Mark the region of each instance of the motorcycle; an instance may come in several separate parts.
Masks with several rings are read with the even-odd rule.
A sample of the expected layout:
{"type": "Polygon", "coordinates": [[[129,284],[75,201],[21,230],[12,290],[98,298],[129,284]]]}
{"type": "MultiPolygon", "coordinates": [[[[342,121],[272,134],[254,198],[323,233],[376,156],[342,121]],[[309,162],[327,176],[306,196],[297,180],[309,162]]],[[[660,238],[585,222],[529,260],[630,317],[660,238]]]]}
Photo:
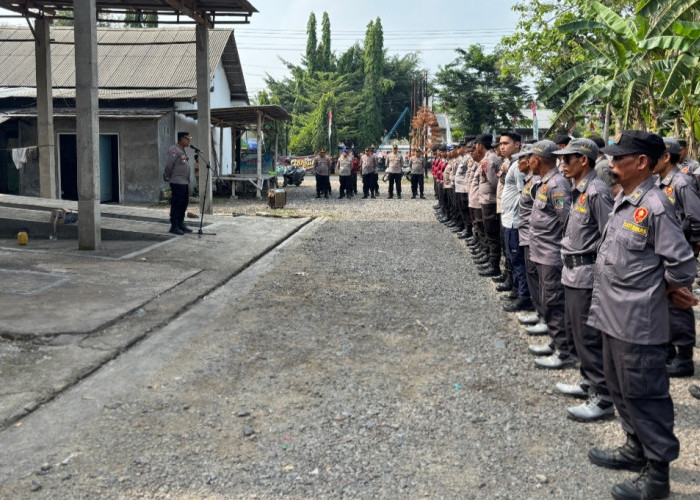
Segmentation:
{"type": "Polygon", "coordinates": [[[306,171],[303,167],[298,167],[291,164],[284,168],[283,177],[283,187],[292,184],[298,187],[302,182],[304,178],[306,171]]]}

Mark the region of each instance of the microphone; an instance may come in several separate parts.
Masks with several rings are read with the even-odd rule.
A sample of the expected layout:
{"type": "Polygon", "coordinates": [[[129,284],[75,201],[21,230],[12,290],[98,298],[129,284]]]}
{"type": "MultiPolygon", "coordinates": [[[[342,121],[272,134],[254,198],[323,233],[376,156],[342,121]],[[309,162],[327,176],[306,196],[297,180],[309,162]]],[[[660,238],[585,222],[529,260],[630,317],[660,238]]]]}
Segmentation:
{"type": "Polygon", "coordinates": [[[201,153],[201,150],[196,147],[192,145],[188,146],[195,151],[197,153],[201,153]]]}

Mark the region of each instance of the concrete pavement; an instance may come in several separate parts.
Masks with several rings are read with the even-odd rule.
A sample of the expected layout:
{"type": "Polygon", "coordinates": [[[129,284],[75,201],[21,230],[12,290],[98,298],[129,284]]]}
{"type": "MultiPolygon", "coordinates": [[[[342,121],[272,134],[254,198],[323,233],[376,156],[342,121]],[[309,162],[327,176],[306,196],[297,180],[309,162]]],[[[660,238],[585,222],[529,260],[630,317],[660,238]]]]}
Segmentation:
{"type": "Polygon", "coordinates": [[[196,232],[179,237],[168,234],[168,212],[163,210],[106,205],[102,207],[103,245],[98,251],[79,251],[72,227],[60,227],[57,240],[49,240],[49,215],[52,208],[77,209],[75,202],[0,195],[0,295],[3,305],[0,312],[0,429],[7,427],[145,337],[152,331],[167,324],[310,222],[308,218],[236,217],[205,216],[204,236],[197,236],[198,220],[187,220],[196,232]],[[18,246],[15,234],[23,224],[30,228],[29,245],[18,246]]]}

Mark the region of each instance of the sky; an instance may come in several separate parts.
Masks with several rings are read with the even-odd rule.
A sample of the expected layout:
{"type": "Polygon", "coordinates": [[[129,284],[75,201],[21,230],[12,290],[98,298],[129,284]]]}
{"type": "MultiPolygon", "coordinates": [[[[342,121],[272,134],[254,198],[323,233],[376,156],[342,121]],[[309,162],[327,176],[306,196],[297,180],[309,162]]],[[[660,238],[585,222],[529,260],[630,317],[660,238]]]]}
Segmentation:
{"type": "MultiPolygon", "coordinates": [[[[456,56],[454,48],[465,48],[474,43],[482,44],[489,53],[501,38],[513,32],[519,17],[512,9],[517,0],[439,0],[429,5],[423,0],[248,0],[259,11],[250,17],[250,24],[217,24],[216,28],[233,28],[249,96],[252,100],[265,86],[264,80],[267,74],[276,79],[283,79],[289,72],[280,57],[294,64],[300,64],[306,45],[306,27],[310,13],[314,12],[317,19],[317,39],[321,39],[321,23],[324,11],[328,13],[331,25],[331,49],[338,56],[356,42],[363,43],[367,24],[379,16],[383,27],[385,48],[389,56],[418,51],[421,69],[427,69],[429,77],[434,75],[440,67],[454,60],[456,56]]],[[[26,26],[24,19],[0,19],[0,22],[26,26]]]]}
{"type": "Polygon", "coordinates": [[[518,22],[518,15],[511,10],[516,0],[489,0],[476,2],[472,0],[440,0],[431,3],[415,0],[388,1],[372,0],[249,0],[259,12],[250,17],[250,24],[233,26],[249,95],[253,97],[265,87],[264,80],[266,73],[279,80],[289,73],[279,57],[296,64],[300,63],[306,47],[306,27],[310,13],[314,12],[317,19],[317,39],[321,38],[321,24],[323,12],[328,12],[331,26],[331,49],[338,56],[356,42],[363,43],[367,24],[372,20],[380,17],[384,33],[384,46],[390,56],[418,51],[422,69],[427,69],[430,78],[442,66],[454,60],[456,55],[453,49],[479,43],[489,52],[502,37],[513,32],[518,22]]]}

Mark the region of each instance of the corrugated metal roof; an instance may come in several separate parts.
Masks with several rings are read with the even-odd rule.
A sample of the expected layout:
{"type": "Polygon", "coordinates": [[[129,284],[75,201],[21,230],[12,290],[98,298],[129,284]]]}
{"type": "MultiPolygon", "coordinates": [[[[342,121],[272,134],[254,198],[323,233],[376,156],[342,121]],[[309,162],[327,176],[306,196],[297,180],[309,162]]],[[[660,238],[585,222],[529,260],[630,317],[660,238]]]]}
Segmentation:
{"type": "MultiPolygon", "coordinates": [[[[195,28],[161,29],[98,28],[98,73],[100,98],[141,97],[167,97],[179,99],[195,99],[196,92],[195,28]]],[[[35,88],[34,41],[29,28],[0,26],[0,66],[3,70],[0,74],[0,87],[30,89],[35,88]]],[[[221,60],[225,70],[233,99],[244,99],[247,103],[248,97],[233,32],[233,30],[209,30],[209,57],[210,79],[213,79],[217,63],[221,60]]],[[[51,28],[52,85],[55,97],[74,97],[75,71],[73,28],[51,28]]]]}
{"type": "MultiPolygon", "coordinates": [[[[258,112],[262,113],[264,120],[281,121],[292,121],[292,116],[280,106],[276,105],[261,105],[259,106],[247,106],[224,108],[215,108],[210,110],[211,121],[213,125],[220,126],[235,126],[244,129],[246,125],[257,124],[258,112]]],[[[179,112],[189,117],[197,119],[198,114],[198,110],[186,110],[179,112]]]]}
{"type": "MultiPolygon", "coordinates": [[[[137,119],[152,119],[159,118],[172,111],[171,109],[155,108],[98,108],[99,116],[103,118],[113,118],[126,119],[130,118],[137,119]]],[[[37,111],[36,107],[28,107],[9,110],[5,110],[0,113],[0,123],[15,118],[33,118],[37,116],[37,111]]],[[[75,108],[54,108],[54,118],[73,118],[77,115],[75,108]]]]}
{"type": "MultiPolygon", "coordinates": [[[[98,19],[110,19],[110,15],[122,15],[126,12],[142,11],[177,16],[177,22],[206,22],[209,26],[215,23],[232,24],[247,23],[250,16],[257,11],[247,0],[120,0],[95,0],[98,19]]],[[[74,0],[2,0],[3,8],[19,13],[23,16],[34,17],[45,17],[51,20],[55,18],[66,19],[73,19],[74,0]]]]}

